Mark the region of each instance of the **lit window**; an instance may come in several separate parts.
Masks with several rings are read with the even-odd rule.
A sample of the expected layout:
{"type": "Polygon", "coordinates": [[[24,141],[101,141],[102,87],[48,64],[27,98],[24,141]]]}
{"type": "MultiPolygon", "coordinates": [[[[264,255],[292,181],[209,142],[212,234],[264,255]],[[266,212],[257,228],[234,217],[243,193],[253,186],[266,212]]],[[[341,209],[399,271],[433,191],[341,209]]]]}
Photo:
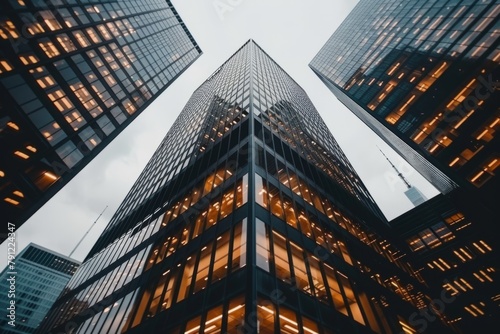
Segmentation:
{"type": "Polygon", "coordinates": [[[406,240],[407,244],[408,244],[413,252],[417,252],[417,251],[425,249],[425,246],[422,240],[417,236],[414,236],[406,240]]]}
{"type": "Polygon", "coordinates": [[[17,190],[15,191],[13,191],[13,195],[18,196],[16,197],[24,198],[24,195],[21,191],[17,190]]]}
{"type": "Polygon", "coordinates": [[[199,258],[197,272],[194,281],[193,293],[198,292],[206,288],[208,282],[208,278],[209,270],[211,262],[212,247],[212,243],[210,243],[202,247],[199,254],[199,258]]]}
{"type": "Polygon", "coordinates": [[[280,308],[280,313],[279,317],[280,327],[282,333],[299,333],[299,327],[297,322],[296,313],[292,310],[289,309],[282,306],[280,308]]]}
{"type": "Polygon", "coordinates": [[[45,11],[40,11],[39,13],[42,17],[43,18],[45,23],[50,30],[54,31],[62,28],[61,26],[51,11],[47,10],[45,11]]]}
{"type": "Polygon", "coordinates": [[[46,89],[44,88],[49,88],[54,85],[55,85],[55,82],[51,75],[47,76],[37,79],[37,82],[41,88],[46,89]]]}
{"type": "MultiPolygon", "coordinates": [[[[257,326],[258,324],[257,333],[274,333],[274,329],[275,327],[274,323],[275,313],[275,308],[273,304],[266,300],[259,298],[257,308],[257,316],[259,320],[257,326]]],[[[288,332],[283,331],[284,334],[288,332]]]]}
{"type": "Polygon", "coordinates": [[[9,20],[5,21],[0,23],[0,37],[4,39],[8,39],[11,38],[15,39],[19,38],[19,35],[13,22],[9,20]]]}
{"type": "Polygon", "coordinates": [[[439,223],[432,226],[433,233],[434,232],[440,239],[441,240],[445,242],[449,241],[455,238],[453,234],[444,223],[439,223]]]}
{"type": "MultiPolygon", "coordinates": [[[[179,291],[177,299],[177,303],[178,302],[184,299],[187,295],[189,291],[191,284],[194,272],[194,268],[196,261],[196,256],[193,254],[192,256],[188,257],[184,269],[180,282],[179,291]]],[[[204,260],[205,259],[201,258],[200,262],[204,260]]],[[[200,263],[201,266],[204,263],[200,263]]]]}
{"type": "Polygon", "coordinates": [[[480,170],[475,172],[475,174],[469,178],[469,181],[478,187],[479,187],[483,186],[486,182],[492,178],[494,174],[494,172],[500,165],[500,158],[499,158],[493,157],[495,158],[490,158],[483,166],[480,170]]]}
{"type": "Polygon", "coordinates": [[[54,57],[59,55],[60,53],[59,51],[51,41],[46,40],[46,41],[38,43],[43,52],[44,51],[46,55],[50,58],[54,57]]]}
{"type": "Polygon", "coordinates": [[[420,238],[421,238],[428,247],[433,248],[434,248],[442,244],[433,232],[429,229],[425,229],[425,230],[419,233],[420,238]]]}
{"type": "Polygon", "coordinates": [[[291,265],[294,270],[294,282],[298,289],[302,290],[302,291],[307,293],[312,294],[312,292],[310,288],[309,283],[308,277],[306,269],[306,264],[304,260],[303,249],[294,243],[290,242],[292,259],[291,265]]]}
{"type": "Polygon", "coordinates": [[[17,131],[20,129],[19,126],[15,123],[11,121],[10,120],[7,124],[9,127],[17,131]]]}
{"type": "Polygon", "coordinates": [[[24,159],[28,159],[29,157],[28,155],[20,151],[15,151],[14,154],[24,159]]]}
{"type": "Polygon", "coordinates": [[[21,61],[24,65],[28,65],[37,63],[39,61],[37,57],[34,55],[22,55],[24,56],[19,56],[19,57],[21,61]]]}
{"type": "Polygon", "coordinates": [[[19,202],[15,200],[8,197],[4,198],[4,202],[5,200],[6,202],[16,206],[19,205],[19,202]]]}
{"type": "Polygon", "coordinates": [[[78,31],[73,32],[73,33],[76,39],[82,47],[86,47],[90,45],[90,43],[86,37],[83,33],[79,31],[78,31]]]}
{"type": "Polygon", "coordinates": [[[26,146],[27,149],[34,153],[37,152],[37,149],[34,147],[30,145],[26,146]]]}
{"type": "Polygon", "coordinates": [[[399,325],[400,323],[402,330],[403,328],[403,333],[408,334],[415,334],[418,332],[414,328],[410,326],[406,320],[399,316],[398,315],[399,321],[399,325]]]}
{"type": "Polygon", "coordinates": [[[229,247],[229,232],[227,232],[217,238],[217,244],[216,248],[212,271],[212,281],[216,281],[224,278],[227,274],[228,269],[229,247]]]}
{"type": "Polygon", "coordinates": [[[100,43],[101,41],[101,40],[93,28],[87,28],[86,31],[92,41],[92,42],[96,43],[100,43]]]}
{"type": "Polygon", "coordinates": [[[62,34],[57,36],[57,40],[62,47],[67,52],[75,51],[76,49],[75,45],[73,43],[69,37],[65,34],[62,34]]]}
{"type": "Polygon", "coordinates": [[[6,61],[4,60],[0,60],[0,73],[11,71],[13,69],[11,65],[6,61]]]}

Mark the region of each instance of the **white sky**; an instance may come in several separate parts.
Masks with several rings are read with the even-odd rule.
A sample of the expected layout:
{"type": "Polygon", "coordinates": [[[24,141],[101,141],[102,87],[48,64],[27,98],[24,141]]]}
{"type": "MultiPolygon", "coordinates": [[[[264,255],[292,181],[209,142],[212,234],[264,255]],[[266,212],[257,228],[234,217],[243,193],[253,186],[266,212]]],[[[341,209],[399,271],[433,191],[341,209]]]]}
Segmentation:
{"type": "MultiPolygon", "coordinates": [[[[352,164],[388,219],[393,218],[411,209],[412,205],[404,194],[406,187],[396,176],[388,163],[378,150],[378,145],[414,186],[418,187],[429,199],[438,194],[437,190],[405,162],[368,128],[343,106],[309,68],[308,64],[357,2],[353,0],[332,1],[328,0],[301,1],[289,0],[172,0],[174,5],[201,48],[204,54],[110,144],[82,171],[45,205],[17,230],[17,252],[32,242],[66,255],[70,253],[104,208],[108,207],[87,236],[73,254],[73,258],[82,261],[104,228],[195,89],[216,69],[250,38],[254,39],[269,55],[303,87],[352,164]]],[[[6,265],[7,244],[5,241],[0,248],[0,270],[6,265]]]]}

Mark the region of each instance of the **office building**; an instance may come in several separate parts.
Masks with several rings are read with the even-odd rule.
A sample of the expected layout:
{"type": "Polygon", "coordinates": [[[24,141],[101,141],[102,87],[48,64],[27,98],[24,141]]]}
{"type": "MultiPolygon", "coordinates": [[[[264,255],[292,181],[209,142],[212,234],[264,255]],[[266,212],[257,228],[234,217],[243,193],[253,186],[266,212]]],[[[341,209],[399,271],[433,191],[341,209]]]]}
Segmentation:
{"type": "Polygon", "coordinates": [[[410,186],[404,193],[414,206],[417,206],[425,202],[427,199],[424,194],[421,193],[419,189],[414,186],[410,186]]]}
{"type": "MultiPolygon", "coordinates": [[[[302,88],[253,41],[249,40],[196,90],[122,203],[83,264],[68,285],[66,293],[58,299],[39,333],[196,333],[398,333],[404,331],[414,334],[420,328],[421,312],[430,312],[429,303],[431,299],[420,273],[410,265],[411,254],[405,254],[391,240],[383,216],[302,88]]],[[[426,327],[443,333],[453,332],[445,314],[437,311],[439,320],[426,323],[426,327]]]]}
{"type": "Polygon", "coordinates": [[[499,2],[491,0],[459,1],[419,1],[361,0],[310,63],[310,67],[337,97],[347,107],[390,145],[443,194],[451,192],[460,185],[478,201],[474,204],[494,214],[496,208],[500,187],[497,175],[500,164],[498,129],[500,125],[499,94],[498,86],[500,54],[498,32],[499,2]]]}
{"type": "Polygon", "coordinates": [[[446,297],[441,300],[439,307],[444,307],[451,322],[461,329],[463,333],[472,333],[478,329],[495,328],[500,314],[500,290],[498,286],[498,251],[493,246],[498,236],[490,231],[485,229],[455,205],[452,197],[440,194],[417,207],[390,221],[397,238],[404,239],[410,249],[416,256],[415,266],[430,269],[422,271],[422,275],[437,296],[443,292],[446,297]]]}
{"type": "Polygon", "coordinates": [[[454,301],[446,306],[453,323],[466,332],[488,327],[499,314],[498,303],[498,290],[494,288],[495,273],[499,267],[497,210],[500,186],[497,175],[500,162],[498,129],[500,121],[498,81],[499,77],[498,64],[500,57],[498,33],[498,20],[500,9],[498,1],[483,0],[471,1],[383,1],[361,0],[310,63],[310,67],[341,102],[383,139],[443,194],[436,197],[390,222],[398,233],[396,237],[405,239],[423,267],[432,270],[421,272],[434,291],[445,291],[452,294],[454,301]]]}
{"type": "Polygon", "coordinates": [[[0,181],[1,241],[5,240],[7,222],[14,223],[17,228],[44,204],[100,152],[186,69],[202,53],[169,0],[74,1],[4,0],[0,4],[0,152],[2,158],[0,165],[0,181]]]}
{"type": "Polygon", "coordinates": [[[0,321],[0,332],[7,334],[25,334],[34,333],[41,322],[80,264],[79,262],[35,244],[31,243],[20,252],[13,261],[14,268],[6,267],[0,274],[0,287],[4,295],[0,300],[0,307],[2,314],[0,321]],[[13,315],[13,318],[6,315],[13,315]]]}

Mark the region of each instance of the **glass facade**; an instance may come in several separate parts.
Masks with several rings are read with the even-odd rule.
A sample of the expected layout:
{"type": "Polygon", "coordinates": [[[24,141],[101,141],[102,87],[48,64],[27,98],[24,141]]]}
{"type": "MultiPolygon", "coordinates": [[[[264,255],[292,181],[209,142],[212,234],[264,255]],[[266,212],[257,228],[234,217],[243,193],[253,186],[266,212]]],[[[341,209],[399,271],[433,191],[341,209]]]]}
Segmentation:
{"type": "MultiPolygon", "coordinates": [[[[421,274],[409,263],[412,255],[403,253],[387,232],[387,224],[373,200],[301,87],[251,39],[206,80],[194,93],[80,268],[69,283],[42,326],[41,333],[186,333],[398,333],[404,330],[416,332],[416,325],[410,321],[411,315],[427,307],[431,299],[421,274]]],[[[439,320],[428,325],[444,334],[452,331],[445,314],[437,312],[439,320]]]]}
{"type": "MultiPolygon", "coordinates": [[[[450,296],[449,302],[442,301],[452,322],[466,333],[495,324],[500,312],[498,290],[494,288],[498,265],[497,215],[500,184],[498,177],[500,139],[496,132],[500,124],[499,93],[498,89],[500,52],[499,43],[499,24],[500,2],[493,0],[481,0],[383,1],[361,0],[308,65],[336,96],[344,104],[434,185],[443,195],[434,198],[390,222],[398,239],[406,241],[411,253],[417,256],[417,267],[426,268],[420,272],[430,287],[438,294],[450,296]]],[[[407,192],[409,198],[414,196],[407,192]]]]}
{"type": "Polygon", "coordinates": [[[0,299],[0,307],[4,315],[10,304],[11,299],[15,301],[15,327],[7,323],[13,319],[3,316],[0,320],[0,332],[7,334],[23,334],[34,333],[80,264],[79,262],[34,244],[30,244],[15,257],[15,289],[13,299],[8,298],[7,293],[11,290],[8,279],[12,277],[12,271],[7,266],[0,274],[0,287],[6,296],[0,299]]]}
{"type": "Polygon", "coordinates": [[[498,129],[500,125],[499,94],[498,88],[500,55],[498,21],[500,5],[496,0],[481,0],[383,1],[361,0],[310,63],[311,68],[342,102],[398,152],[443,193],[448,193],[459,185],[474,193],[493,210],[500,195],[497,175],[500,164],[498,129]]]}
{"type": "Polygon", "coordinates": [[[480,224],[457,206],[452,198],[447,195],[438,195],[416,208],[391,221],[390,223],[398,237],[405,241],[410,249],[417,257],[419,265],[428,268],[422,274],[431,287],[438,293],[446,293],[446,312],[452,321],[465,333],[469,333],[480,328],[494,327],[500,312],[499,296],[497,287],[498,273],[498,255],[496,249],[496,242],[497,234],[492,234],[491,230],[485,233],[480,224]]]}
{"type": "Polygon", "coordinates": [[[98,0],[37,1],[33,0],[7,0],[0,3],[0,108],[1,112],[0,133],[0,151],[3,158],[0,164],[0,207],[3,225],[8,221],[19,226],[89,162],[194,61],[200,56],[201,51],[169,1],[163,0],[98,0]]]}

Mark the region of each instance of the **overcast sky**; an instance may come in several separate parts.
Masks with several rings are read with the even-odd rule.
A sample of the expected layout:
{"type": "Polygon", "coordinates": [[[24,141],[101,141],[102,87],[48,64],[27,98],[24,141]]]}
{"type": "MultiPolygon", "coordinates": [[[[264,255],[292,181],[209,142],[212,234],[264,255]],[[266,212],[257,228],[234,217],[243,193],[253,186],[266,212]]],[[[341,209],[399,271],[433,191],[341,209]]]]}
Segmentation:
{"type": "MultiPolygon", "coordinates": [[[[378,150],[378,145],[413,184],[429,198],[438,194],[437,190],[406,163],[367,127],[342,105],[310,69],[307,65],[358,1],[351,0],[332,1],[328,0],[303,1],[287,0],[172,0],[175,7],[203,51],[203,55],[112,142],[67,185],[17,230],[17,246],[18,252],[32,242],[66,255],[70,253],[104,208],[108,207],[71,257],[82,262],[104,228],[195,89],[216,69],[250,38],[254,39],[269,55],[303,87],[352,164],[388,219],[393,218],[411,209],[412,205],[404,194],[406,187],[396,176],[389,164],[378,150]]],[[[7,242],[0,245],[1,254],[7,254],[7,242]]],[[[7,264],[3,255],[0,259],[0,270],[7,264]]]]}

